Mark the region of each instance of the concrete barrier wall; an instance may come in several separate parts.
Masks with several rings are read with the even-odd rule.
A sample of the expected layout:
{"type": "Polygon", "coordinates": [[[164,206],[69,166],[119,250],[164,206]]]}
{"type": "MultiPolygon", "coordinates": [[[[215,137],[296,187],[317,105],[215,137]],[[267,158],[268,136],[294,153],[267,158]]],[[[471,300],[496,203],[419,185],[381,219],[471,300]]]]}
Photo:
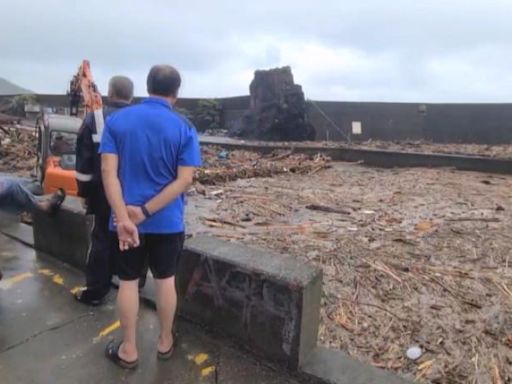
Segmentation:
{"type": "Polygon", "coordinates": [[[67,197],[60,210],[55,216],[50,216],[46,213],[41,211],[36,211],[33,215],[34,248],[39,251],[43,252],[75,267],[83,271],[85,268],[90,241],[89,233],[92,227],[92,217],[86,216],[78,198],[67,197]]]}
{"type": "Polygon", "coordinates": [[[179,275],[179,290],[181,294],[180,312],[185,316],[221,331],[247,346],[255,353],[294,370],[306,359],[316,346],[318,330],[321,294],[322,276],[320,271],[309,266],[299,264],[296,260],[269,252],[223,241],[209,237],[197,237],[188,241],[184,252],[179,275]]]}
{"type": "MultiPolygon", "coordinates": [[[[322,283],[321,272],[309,266],[299,264],[294,259],[208,237],[196,237],[186,241],[178,275],[178,288],[180,300],[179,311],[185,317],[231,337],[257,355],[289,368],[296,370],[300,364],[315,348],[317,340],[322,283]]],[[[76,198],[67,198],[60,212],[52,218],[42,212],[35,213],[33,223],[35,248],[84,271],[90,239],[91,218],[84,215],[76,198]]]]}
{"type": "Polygon", "coordinates": [[[424,125],[424,117],[418,111],[419,105],[410,103],[387,103],[318,101],[308,103],[308,114],[309,120],[315,127],[317,140],[345,141],[345,137],[350,136],[355,141],[365,141],[370,139],[389,140],[416,140],[425,139],[423,131],[424,125]],[[362,135],[352,135],[352,122],[360,122],[362,127],[362,135]],[[322,115],[327,115],[338,127],[341,132],[334,128],[330,122],[322,115]]]}
{"type": "Polygon", "coordinates": [[[352,131],[352,122],[359,121],[362,125],[362,135],[351,137],[355,140],[361,140],[376,139],[390,141],[415,140],[424,140],[445,143],[512,144],[512,104],[478,104],[474,103],[458,104],[397,103],[318,101],[314,103],[333,121],[339,126],[343,133],[338,132],[310,102],[308,112],[309,119],[316,128],[317,140],[341,140],[352,131]]]}
{"type": "Polygon", "coordinates": [[[401,167],[451,167],[461,170],[503,174],[512,174],[512,160],[486,157],[430,153],[407,152],[373,149],[366,149],[346,147],[327,147],[294,143],[275,143],[237,140],[220,137],[202,136],[201,145],[213,145],[232,150],[247,150],[267,154],[277,149],[284,150],[291,149],[296,153],[301,153],[309,155],[314,155],[321,153],[336,161],[359,162],[369,166],[386,168],[401,167]]]}
{"type": "MultiPolygon", "coordinates": [[[[362,122],[362,134],[352,137],[354,141],[373,139],[393,141],[408,140],[425,140],[442,143],[512,144],[512,104],[471,103],[459,104],[450,103],[440,104],[377,102],[315,101],[316,105],[340,128],[341,132],[334,128],[311,103],[308,103],[308,118],[315,127],[317,140],[343,141],[352,131],[352,122],[362,122]]],[[[226,130],[236,124],[241,111],[245,111],[249,106],[249,96],[215,98],[221,104],[226,130]]],[[[42,95],[36,95],[41,105],[56,107],[61,110],[70,104],[66,95],[42,95]]],[[[178,107],[184,108],[192,112],[196,111],[200,98],[179,98],[178,107]]],[[[9,95],[1,95],[0,100],[13,97],[9,95]]],[[[140,101],[141,97],[136,97],[135,102],[140,101]]]]}

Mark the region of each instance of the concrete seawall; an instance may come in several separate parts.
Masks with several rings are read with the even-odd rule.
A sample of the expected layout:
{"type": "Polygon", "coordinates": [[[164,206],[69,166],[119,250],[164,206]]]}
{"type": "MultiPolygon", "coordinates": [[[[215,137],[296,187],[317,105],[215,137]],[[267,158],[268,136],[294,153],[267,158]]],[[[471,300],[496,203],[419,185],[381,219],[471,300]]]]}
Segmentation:
{"type": "Polygon", "coordinates": [[[319,315],[322,286],[322,272],[307,265],[300,265],[294,259],[208,237],[196,237],[187,242],[179,274],[179,289],[182,298],[180,312],[184,315],[220,331],[235,338],[256,353],[279,364],[296,370],[316,346],[319,322],[319,315]]]}
{"type": "Polygon", "coordinates": [[[301,153],[311,155],[321,153],[336,161],[359,162],[369,166],[388,168],[399,167],[452,167],[460,170],[504,174],[512,174],[512,160],[477,156],[428,153],[405,152],[384,150],[338,147],[325,147],[317,145],[308,145],[297,143],[252,142],[221,137],[202,136],[201,145],[214,145],[233,150],[248,150],[266,154],[279,149],[292,150],[296,153],[301,153]]]}

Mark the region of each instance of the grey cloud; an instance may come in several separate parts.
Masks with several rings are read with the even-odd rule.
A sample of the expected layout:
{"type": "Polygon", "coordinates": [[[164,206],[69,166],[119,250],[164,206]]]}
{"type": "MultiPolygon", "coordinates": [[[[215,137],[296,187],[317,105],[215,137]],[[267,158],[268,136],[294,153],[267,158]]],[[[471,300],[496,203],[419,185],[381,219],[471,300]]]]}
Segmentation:
{"type": "Polygon", "coordinates": [[[314,98],[401,101],[508,101],[512,80],[508,67],[512,54],[512,25],[509,21],[512,3],[503,0],[485,1],[398,0],[332,1],[299,2],[290,0],[247,2],[223,0],[212,2],[193,0],[102,1],[72,2],[65,0],[19,0],[1,6],[9,16],[2,21],[0,39],[0,75],[38,92],[64,92],[71,76],[83,58],[91,59],[97,81],[102,89],[111,75],[123,73],[133,77],[137,85],[136,92],[143,95],[145,75],[152,64],[165,62],[174,64],[182,71],[185,79],[183,94],[187,96],[223,96],[247,93],[252,71],[256,69],[290,64],[307,95],[314,98]],[[307,48],[317,46],[319,52],[328,52],[326,62],[306,56],[307,48]]]}

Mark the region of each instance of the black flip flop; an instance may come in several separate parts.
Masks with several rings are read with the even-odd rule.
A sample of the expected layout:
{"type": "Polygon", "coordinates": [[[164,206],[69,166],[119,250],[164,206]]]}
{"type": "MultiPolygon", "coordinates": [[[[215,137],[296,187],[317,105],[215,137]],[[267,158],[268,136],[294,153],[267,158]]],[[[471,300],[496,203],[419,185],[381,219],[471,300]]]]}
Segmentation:
{"type": "Polygon", "coordinates": [[[157,358],[160,360],[169,360],[172,356],[174,352],[176,343],[176,336],[177,335],[173,334],[173,343],[169,349],[168,351],[164,352],[157,351],[157,358]]]}
{"type": "Polygon", "coordinates": [[[66,197],[66,193],[64,189],[60,188],[50,197],[49,201],[50,205],[49,212],[51,214],[55,214],[60,208],[66,197]]]}
{"type": "Polygon", "coordinates": [[[133,370],[133,369],[137,368],[138,364],[138,359],[134,360],[136,361],[129,362],[123,359],[119,355],[119,351],[122,341],[111,340],[107,345],[105,351],[105,356],[110,360],[121,368],[133,370]]]}

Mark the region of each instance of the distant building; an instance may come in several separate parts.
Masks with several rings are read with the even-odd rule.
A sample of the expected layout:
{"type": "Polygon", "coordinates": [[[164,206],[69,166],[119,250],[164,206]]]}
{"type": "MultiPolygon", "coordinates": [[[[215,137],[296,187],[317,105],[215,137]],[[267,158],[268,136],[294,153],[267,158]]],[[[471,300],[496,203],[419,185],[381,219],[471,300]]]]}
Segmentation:
{"type": "Polygon", "coordinates": [[[25,115],[26,118],[32,120],[36,119],[41,112],[41,106],[40,104],[32,103],[26,103],[24,107],[25,115]]]}

